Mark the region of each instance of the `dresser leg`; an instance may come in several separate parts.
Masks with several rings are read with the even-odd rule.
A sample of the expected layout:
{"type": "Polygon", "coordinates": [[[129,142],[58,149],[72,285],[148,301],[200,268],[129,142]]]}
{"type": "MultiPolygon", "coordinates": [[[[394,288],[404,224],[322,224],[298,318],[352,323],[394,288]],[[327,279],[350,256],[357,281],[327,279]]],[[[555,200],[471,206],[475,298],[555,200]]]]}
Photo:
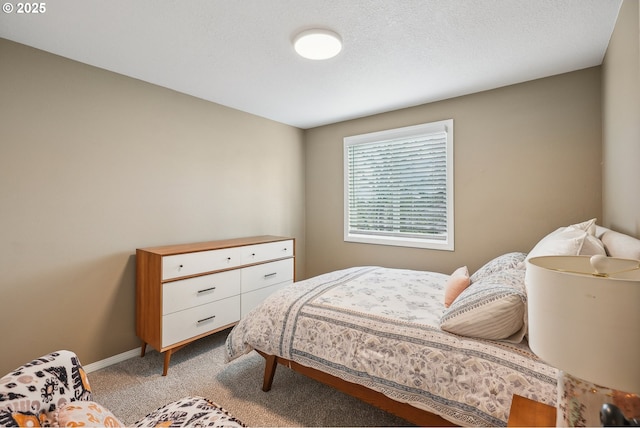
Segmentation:
{"type": "Polygon", "coordinates": [[[170,361],[172,353],[172,350],[170,349],[165,352],[164,359],[163,376],[166,376],[167,374],[170,361]]]}
{"type": "Polygon", "coordinates": [[[147,345],[145,341],[142,341],[141,344],[141,358],[145,356],[146,350],[146,345],[147,345]]]}

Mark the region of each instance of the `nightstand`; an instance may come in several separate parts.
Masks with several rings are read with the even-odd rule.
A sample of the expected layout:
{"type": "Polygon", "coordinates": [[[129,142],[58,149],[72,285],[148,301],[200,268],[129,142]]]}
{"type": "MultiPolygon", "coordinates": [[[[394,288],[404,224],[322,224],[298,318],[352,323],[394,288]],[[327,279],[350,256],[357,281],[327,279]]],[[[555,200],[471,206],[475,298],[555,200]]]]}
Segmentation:
{"type": "Polygon", "coordinates": [[[507,427],[555,427],[556,423],[556,408],[518,395],[514,395],[512,401],[507,427]]]}

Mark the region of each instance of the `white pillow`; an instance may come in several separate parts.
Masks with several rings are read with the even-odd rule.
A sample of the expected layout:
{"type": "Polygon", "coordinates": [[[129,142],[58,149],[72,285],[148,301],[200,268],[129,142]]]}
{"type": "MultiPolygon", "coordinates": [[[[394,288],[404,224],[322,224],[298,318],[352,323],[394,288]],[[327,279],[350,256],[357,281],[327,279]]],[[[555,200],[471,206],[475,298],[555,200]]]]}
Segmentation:
{"type": "Polygon", "coordinates": [[[581,249],[578,255],[594,255],[598,254],[603,255],[607,254],[603,243],[596,235],[596,223],[597,219],[593,217],[593,219],[580,223],[568,226],[567,230],[583,230],[587,233],[581,249]]]}
{"type": "Polygon", "coordinates": [[[601,237],[602,243],[604,244],[608,256],[632,259],[640,260],[640,240],[628,235],[611,230],[605,230],[601,237]]]}
{"type": "Polygon", "coordinates": [[[537,243],[527,256],[527,260],[533,257],[557,255],[595,255],[597,254],[606,255],[604,247],[602,243],[595,235],[595,224],[596,218],[591,220],[565,227],[562,227],[549,234],[537,243]]]}
{"type": "Polygon", "coordinates": [[[584,231],[593,236],[595,236],[596,228],[596,222],[597,220],[598,219],[595,218],[579,223],[567,226],[566,230],[567,229],[572,230],[580,230],[584,231]]]}

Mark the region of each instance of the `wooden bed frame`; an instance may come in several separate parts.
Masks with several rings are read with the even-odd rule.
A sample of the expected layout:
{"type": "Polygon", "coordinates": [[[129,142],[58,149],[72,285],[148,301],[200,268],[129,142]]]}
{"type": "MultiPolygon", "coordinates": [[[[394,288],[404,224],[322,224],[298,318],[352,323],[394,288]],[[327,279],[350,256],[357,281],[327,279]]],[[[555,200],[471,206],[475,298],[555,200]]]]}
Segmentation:
{"type": "MultiPolygon", "coordinates": [[[[338,390],[408,421],[419,426],[457,426],[451,422],[435,414],[410,405],[393,400],[381,393],[312,368],[307,367],[290,360],[256,350],[265,360],[265,370],[262,391],[270,391],[277,366],[281,364],[310,378],[330,386],[338,390]]],[[[615,257],[640,259],[640,240],[632,237],[598,225],[596,236],[602,240],[608,255],[615,257]]]]}
{"type": "Polygon", "coordinates": [[[310,378],[330,386],[338,390],[406,420],[418,426],[457,426],[451,422],[437,415],[410,405],[396,401],[381,393],[312,368],[307,367],[293,361],[256,350],[265,360],[265,370],[262,390],[266,392],[271,389],[276,369],[279,363],[310,378]]]}

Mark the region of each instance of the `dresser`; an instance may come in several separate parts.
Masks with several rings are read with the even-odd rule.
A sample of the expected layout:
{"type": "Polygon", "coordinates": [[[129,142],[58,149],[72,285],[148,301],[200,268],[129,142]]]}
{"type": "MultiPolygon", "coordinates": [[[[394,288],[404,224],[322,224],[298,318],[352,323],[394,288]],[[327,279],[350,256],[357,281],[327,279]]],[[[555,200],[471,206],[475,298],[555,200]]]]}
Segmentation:
{"type": "Polygon", "coordinates": [[[136,254],[136,333],[142,342],[141,356],[145,355],[147,344],[164,354],[163,376],[167,374],[172,353],[198,339],[230,327],[273,292],[295,281],[295,242],[293,238],[274,236],[251,237],[137,249],[136,254]]]}

